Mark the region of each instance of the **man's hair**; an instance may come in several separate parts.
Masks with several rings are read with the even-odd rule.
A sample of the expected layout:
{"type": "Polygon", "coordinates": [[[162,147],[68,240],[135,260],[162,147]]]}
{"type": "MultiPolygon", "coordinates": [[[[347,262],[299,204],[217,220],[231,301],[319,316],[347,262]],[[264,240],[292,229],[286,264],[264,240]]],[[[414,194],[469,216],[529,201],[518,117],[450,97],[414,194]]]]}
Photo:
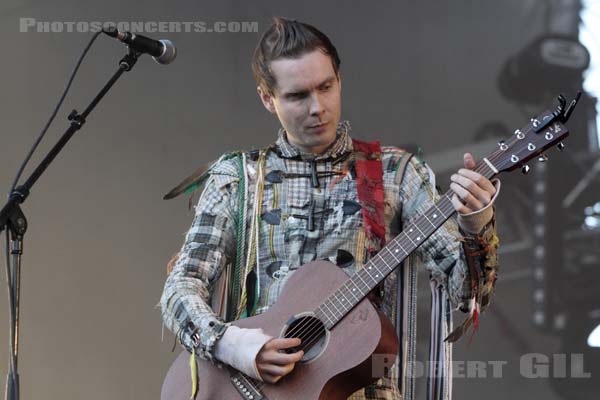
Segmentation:
{"type": "Polygon", "coordinates": [[[277,84],[276,79],[271,70],[270,66],[271,62],[280,58],[297,58],[316,49],[320,50],[330,57],[335,73],[339,75],[340,60],[336,49],[327,36],[312,25],[301,22],[280,17],[274,17],[271,25],[261,38],[253,54],[252,69],[255,80],[262,90],[273,96],[277,84]]]}

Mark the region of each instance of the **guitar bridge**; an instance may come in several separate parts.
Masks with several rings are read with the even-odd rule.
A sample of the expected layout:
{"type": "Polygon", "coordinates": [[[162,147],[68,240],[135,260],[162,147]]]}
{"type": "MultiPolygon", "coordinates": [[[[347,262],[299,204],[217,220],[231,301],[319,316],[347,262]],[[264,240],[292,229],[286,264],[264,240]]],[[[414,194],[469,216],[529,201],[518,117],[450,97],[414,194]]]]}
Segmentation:
{"type": "Polygon", "coordinates": [[[238,371],[230,377],[232,383],[236,389],[243,399],[248,400],[267,400],[264,396],[260,391],[255,385],[251,379],[246,376],[242,373],[238,371]]]}

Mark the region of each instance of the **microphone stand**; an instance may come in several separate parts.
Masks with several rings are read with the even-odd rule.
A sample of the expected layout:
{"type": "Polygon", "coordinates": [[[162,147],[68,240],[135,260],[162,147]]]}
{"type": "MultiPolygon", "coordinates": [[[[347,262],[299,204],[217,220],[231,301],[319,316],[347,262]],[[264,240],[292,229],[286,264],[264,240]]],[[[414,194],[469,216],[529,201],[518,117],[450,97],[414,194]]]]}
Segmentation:
{"type": "Polygon", "coordinates": [[[10,341],[9,366],[7,377],[5,396],[5,400],[18,400],[20,390],[18,368],[19,307],[20,289],[21,257],[23,253],[23,238],[27,228],[27,220],[21,209],[20,205],[26,200],[30,193],[31,188],[71,138],[86,122],[86,118],[124,72],[131,70],[141,54],[129,48],[128,54],[119,61],[119,68],[92,101],[81,115],[74,109],[69,115],[70,126],[59,140],[26,181],[23,185],[19,186],[10,194],[7,202],[0,211],[0,234],[6,228],[7,242],[9,233],[12,243],[13,271],[10,270],[10,258],[7,253],[7,280],[10,314],[10,341]]]}

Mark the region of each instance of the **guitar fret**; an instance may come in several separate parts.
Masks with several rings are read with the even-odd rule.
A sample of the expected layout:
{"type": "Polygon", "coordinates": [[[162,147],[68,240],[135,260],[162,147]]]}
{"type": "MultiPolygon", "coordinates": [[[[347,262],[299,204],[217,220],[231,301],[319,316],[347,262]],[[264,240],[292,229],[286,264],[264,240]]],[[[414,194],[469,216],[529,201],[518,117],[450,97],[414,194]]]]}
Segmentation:
{"type": "MultiPolygon", "coordinates": [[[[390,271],[395,267],[395,264],[389,265],[385,257],[385,254],[380,254],[382,253],[380,250],[379,256],[385,265],[385,269],[383,272],[378,265],[375,268],[378,272],[380,275],[384,276],[390,271]]],[[[381,281],[381,277],[377,280],[381,281]]]]}
{"type": "Polygon", "coordinates": [[[408,238],[413,245],[414,246],[416,247],[416,245],[414,241],[412,240],[408,234],[405,234],[405,237],[408,238]]]}
{"type": "Polygon", "coordinates": [[[384,262],[387,268],[388,267],[389,268],[390,267],[389,263],[388,265],[384,257],[381,257],[384,262]]]}
{"type": "Polygon", "coordinates": [[[339,297],[338,296],[334,296],[335,302],[337,304],[338,308],[337,308],[341,313],[341,314],[343,318],[345,306],[344,305],[341,301],[339,297]]]}
{"type": "Polygon", "coordinates": [[[370,277],[371,282],[366,284],[366,287],[367,291],[371,289],[369,288],[372,288],[374,283],[376,283],[377,280],[374,278],[366,268],[364,268],[360,270],[365,272],[364,273],[369,279],[370,277]]]}
{"type": "MultiPolygon", "coordinates": [[[[439,208],[436,202],[434,205],[434,207],[441,215],[445,215],[444,214],[439,208]]],[[[434,213],[433,217],[436,218],[437,218],[434,213]]]]}
{"type": "MultiPolygon", "coordinates": [[[[376,279],[377,277],[377,283],[381,282],[381,278],[382,278],[384,274],[382,270],[376,265],[374,268],[377,273],[375,276],[376,279]]],[[[382,260],[386,267],[389,268],[389,267],[388,263],[385,262],[385,258],[381,257],[382,260]]]]}
{"type": "Polygon", "coordinates": [[[332,316],[335,317],[335,315],[333,312],[332,314],[331,310],[327,304],[328,300],[322,303],[329,311],[330,312],[331,312],[332,316]]]}
{"type": "Polygon", "coordinates": [[[353,275],[355,275],[364,283],[367,288],[368,286],[368,284],[364,281],[360,275],[360,271],[361,271],[363,270],[359,270],[353,275]]]}
{"type": "MultiPolygon", "coordinates": [[[[336,300],[336,297],[334,295],[332,299],[330,295],[329,303],[334,307],[334,311],[340,311],[338,307],[336,305],[334,301],[336,300]]],[[[334,313],[334,316],[337,317],[338,317],[338,315],[334,313]]],[[[340,317],[344,315],[342,314],[344,313],[340,314],[340,317]]]]}
{"type": "Polygon", "coordinates": [[[379,279],[375,279],[379,277],[379,274],[381,274],[381,271],[378,270],[376,266],[375,270],[379,273],[374,277],[371,275],[369,271],[372,270],[373,266],[371,265],[369,265],[367,272],[367,273],[374,281],[374,283],[378,282],[379,279]]]}
{"type": "Polygon", "coordinates": [[[437,228],[437,226],[432,222],[431,221],[427,216],[427,213],[424,213],[423,215],[424,217],[430,224],[433,228],[437,228]]]}
{"type": "MultiPolygon", "coordinates": [[[[344,292],[344,290],[340,290],[340,294],[343,296],[345,301],[346,301],[345,305],[347,306],[351,303],[345,295],[344,292]]],[[[346,281],[342,287],[342,288],[346,286],[348,281],[346,281]]]]}
{"type": "Polygon", "coordinates": [[[384,270],[380,270],[380,272],[382,275],[382,279],[380,279],[380,281],[395,268],[398,264],[395,259],[394,260],[390,260],[391,262],[391,264],[386,264],[386,268],[384,270]]]}
{"type": "Polygon", "coordinates": [[[490,178],[493,174],[494,173],[498,174],[498,171],[494,165],[486,158],[482,158],[485,163],[486,164],[482,164],[482,170],[480,173],[488,178],[490,178]],[[484,171],[487,167],[488,171],[484,171]]]}
{"type": "Polygon", "coordinates": [[[404,249],[400,243],[397,244],[398,248],[397,247],[394,251],[394,253],[396,253],[400,250],[402,250],[403,251],[405,256],[408,256],[409,253],[404,249]]]}
{"type": "Polygon", "coordinates": [[[356,289],[359,289],[360,292],[360,289],[352,279],[349,279],[348,282],[352,283],[355,287],[349,292],[354,296],[355,300],[356,301],[360,300],[360,297],[357,297],[355,293],[356,289]]]}
{"type": "MultiPolygon", "coordinates": [[[[317,308],[318,314],[322,314],[322,317],[318,315],[316,316],[320,319],[323,317],[327,318],[328,321],[330,325],[334,325],[334,321],[329,318],[329,315],[324,311],[321,308],[323,304],[322,304],[317,308]]],[[[317,314],[317,312],[314,313],[317,314]]]]}
{"type": "Polygon", "coordinates": [[[418,224],[413,225],[415,226],[415,227],[423,237],[422,238],[418,237],[417,236],[417,241],[421,241],[425,239],[424,238],[425,234],[419,229],[418,224]]]}
{"type": "Polygon", "coordinates": [[[394,258],[397,263],[401,261],[401,260],[396,257],[395,252],[397,249],[393,251],[392,251],[388,249],[387,248],[387,252],[394,258]]]}

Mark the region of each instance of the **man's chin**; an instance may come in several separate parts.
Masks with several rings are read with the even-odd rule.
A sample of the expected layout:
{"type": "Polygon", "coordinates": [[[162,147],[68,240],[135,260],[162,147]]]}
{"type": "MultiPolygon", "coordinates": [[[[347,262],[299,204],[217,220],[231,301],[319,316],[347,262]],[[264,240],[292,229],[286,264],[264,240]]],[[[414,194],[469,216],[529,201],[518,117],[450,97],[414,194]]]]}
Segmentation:
{"type": "Polygon", "coordinates": [[[324,152],[330,148],[332,146],[335,141],[335,136],[332,136],[334,137],[326,140],[321,140],[311,143],[310,147],[316,150],[311,152],[316,153],[320,154],[324,152]]]}

